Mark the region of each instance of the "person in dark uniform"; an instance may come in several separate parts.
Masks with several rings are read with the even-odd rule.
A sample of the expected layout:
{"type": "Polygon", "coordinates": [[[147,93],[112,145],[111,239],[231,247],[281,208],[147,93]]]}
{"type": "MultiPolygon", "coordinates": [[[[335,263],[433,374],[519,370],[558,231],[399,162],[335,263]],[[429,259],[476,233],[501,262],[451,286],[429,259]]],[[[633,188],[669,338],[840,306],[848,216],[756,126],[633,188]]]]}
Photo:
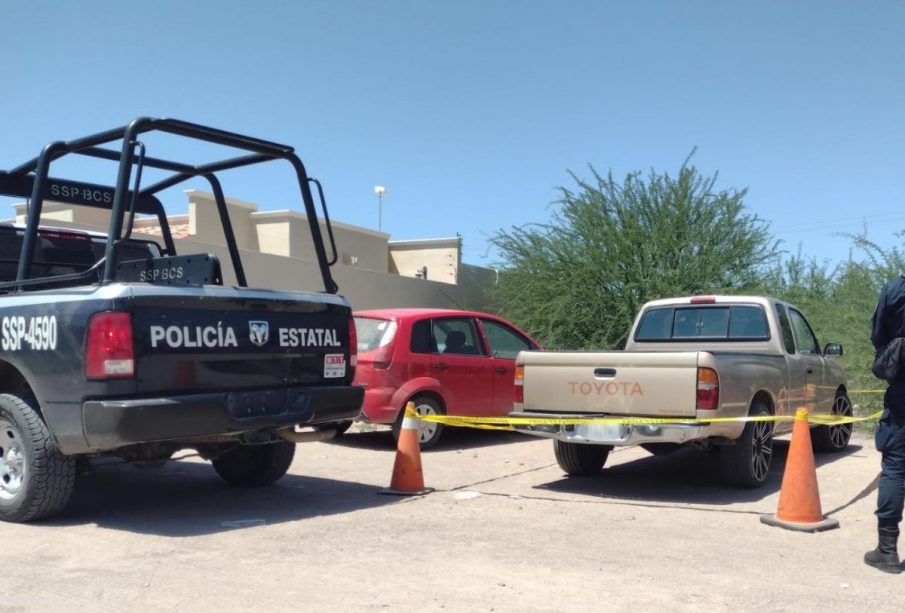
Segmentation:
{"type": "MultiPolygon", "coordinates": [[[[865,563],[882,571],[897,574],[902,572],[897,549],[897,545],[905,500],[905,368],[901,368],[889,382],[884,397],[883,411],[875,435],[875,445],[882,456],[876,515],[878,519],[878,546],[864,556],[865,563]]],[[[905,274],[886,283],[881,290],[872,321],[871,342],[878,351],[885,345],[897,338],[905,338],[905,274]]]]}

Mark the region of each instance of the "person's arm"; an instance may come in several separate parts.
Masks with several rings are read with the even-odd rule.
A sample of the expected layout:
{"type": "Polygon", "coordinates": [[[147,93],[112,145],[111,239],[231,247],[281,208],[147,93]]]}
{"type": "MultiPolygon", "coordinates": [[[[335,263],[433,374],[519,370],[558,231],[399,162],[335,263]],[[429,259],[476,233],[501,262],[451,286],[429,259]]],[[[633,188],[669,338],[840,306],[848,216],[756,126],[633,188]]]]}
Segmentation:
{"type": "Polygon", "coordinates": [[[887,332],[885,318],[887,307],[887,299],[888,283],[881,290],[878,300],[871,322],[871,342],[877,350],[891,340],[887,332]]]}

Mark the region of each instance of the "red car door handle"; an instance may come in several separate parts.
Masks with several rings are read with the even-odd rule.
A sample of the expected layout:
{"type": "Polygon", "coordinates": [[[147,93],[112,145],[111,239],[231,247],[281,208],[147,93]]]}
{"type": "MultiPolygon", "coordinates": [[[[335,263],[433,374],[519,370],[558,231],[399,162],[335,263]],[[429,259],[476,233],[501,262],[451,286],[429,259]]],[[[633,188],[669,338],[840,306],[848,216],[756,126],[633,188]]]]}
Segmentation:
{"type": "Polygon", "coordinates": [[[497,374],[505,375],[508,372],[506,368],[504,367],[497,367],[494,372],[497,374]]]}
{"type": "Polygon", "coordinates": [[[448,365],[444,363],[438,363],[432,365],[432,368],[439,370],[444,370],[448,369],[448,365]]]}

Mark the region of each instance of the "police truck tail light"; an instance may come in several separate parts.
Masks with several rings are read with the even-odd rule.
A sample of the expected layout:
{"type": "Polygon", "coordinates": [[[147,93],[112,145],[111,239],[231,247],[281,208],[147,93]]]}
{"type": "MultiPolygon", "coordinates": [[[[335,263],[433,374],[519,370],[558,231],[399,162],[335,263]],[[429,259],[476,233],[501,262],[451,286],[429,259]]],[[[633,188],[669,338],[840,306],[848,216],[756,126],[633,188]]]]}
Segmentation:
{"type": "Polygon", "coordinates": [[[357,335],[357,331],[354,319],[350,316],[348,320],[349,348],[349,371],[348,375],[350,378],[354,378],[357,361],[358,344],[357,335]]]}
{"type": "Polygon", "coordinates": [[[524,380],[524,365],[518,365],[515,367],[514,384],[514,403],[524,403],[524,392],[523,388],[524,380]]]}
{"type": "Polygon", "coordinates": [[[700,367],[697,371],[697,395],[696,410],[716,410],[719,406],[719,379],[716,371],[710,368],[700,367]]]}
{"type": "Polygon", "coordinates": [[[90,379],[128,378],[134,376],[134,355],[131,317],[128,312],[101,312],[92,316],[88,325],[85,358],[85,377],[90,379]]]}
{"type": "Polygon", "coordinates": [[[357,353],[358,349],[357,332],[354,320],[351,316],[348,320],[349,344],[350,366],[354,368],[357,364],[357,353]]]}

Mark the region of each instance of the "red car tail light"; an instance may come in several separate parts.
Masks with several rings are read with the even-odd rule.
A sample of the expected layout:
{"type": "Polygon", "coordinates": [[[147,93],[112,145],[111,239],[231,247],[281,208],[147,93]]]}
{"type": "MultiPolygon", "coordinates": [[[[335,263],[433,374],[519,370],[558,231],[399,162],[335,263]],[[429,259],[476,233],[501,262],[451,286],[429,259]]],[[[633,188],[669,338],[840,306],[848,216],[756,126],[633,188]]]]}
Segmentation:
{"type": "Polygon", "coordinates": [[[391,365],[398,325],[395,321],[391,321],[384,332],[373,363],[375,369],[388,369],[391,365]]]}
{"type": "Polygon", "coordinates": [[[386,348],[382,348],[376,355],[373,364],[375,369],[386,369],[390,367],[391,361],[391,352],[386,348]]]}
{"type": "Polygon", "coordinates": [[[696,410],[716,410],[719,406],[719,380],[717,372],[711,368],[699,367],[697,373],[697,395],[696,410]]]}
{"type": "Polygon", "coordinates": [[[524,381],[524,365],[518,365],[515,367],[514,384],[514,403],[524,403],[524,391],[523,387],[524,381]]]}
{"type": "Polygon", "coordinates": [[[90,319],[87,330],[85,357],[85,376],[89,379],[129,378],[135,375],[134,353],[131,314],[111,311],[94,314],[90,319]]]}

